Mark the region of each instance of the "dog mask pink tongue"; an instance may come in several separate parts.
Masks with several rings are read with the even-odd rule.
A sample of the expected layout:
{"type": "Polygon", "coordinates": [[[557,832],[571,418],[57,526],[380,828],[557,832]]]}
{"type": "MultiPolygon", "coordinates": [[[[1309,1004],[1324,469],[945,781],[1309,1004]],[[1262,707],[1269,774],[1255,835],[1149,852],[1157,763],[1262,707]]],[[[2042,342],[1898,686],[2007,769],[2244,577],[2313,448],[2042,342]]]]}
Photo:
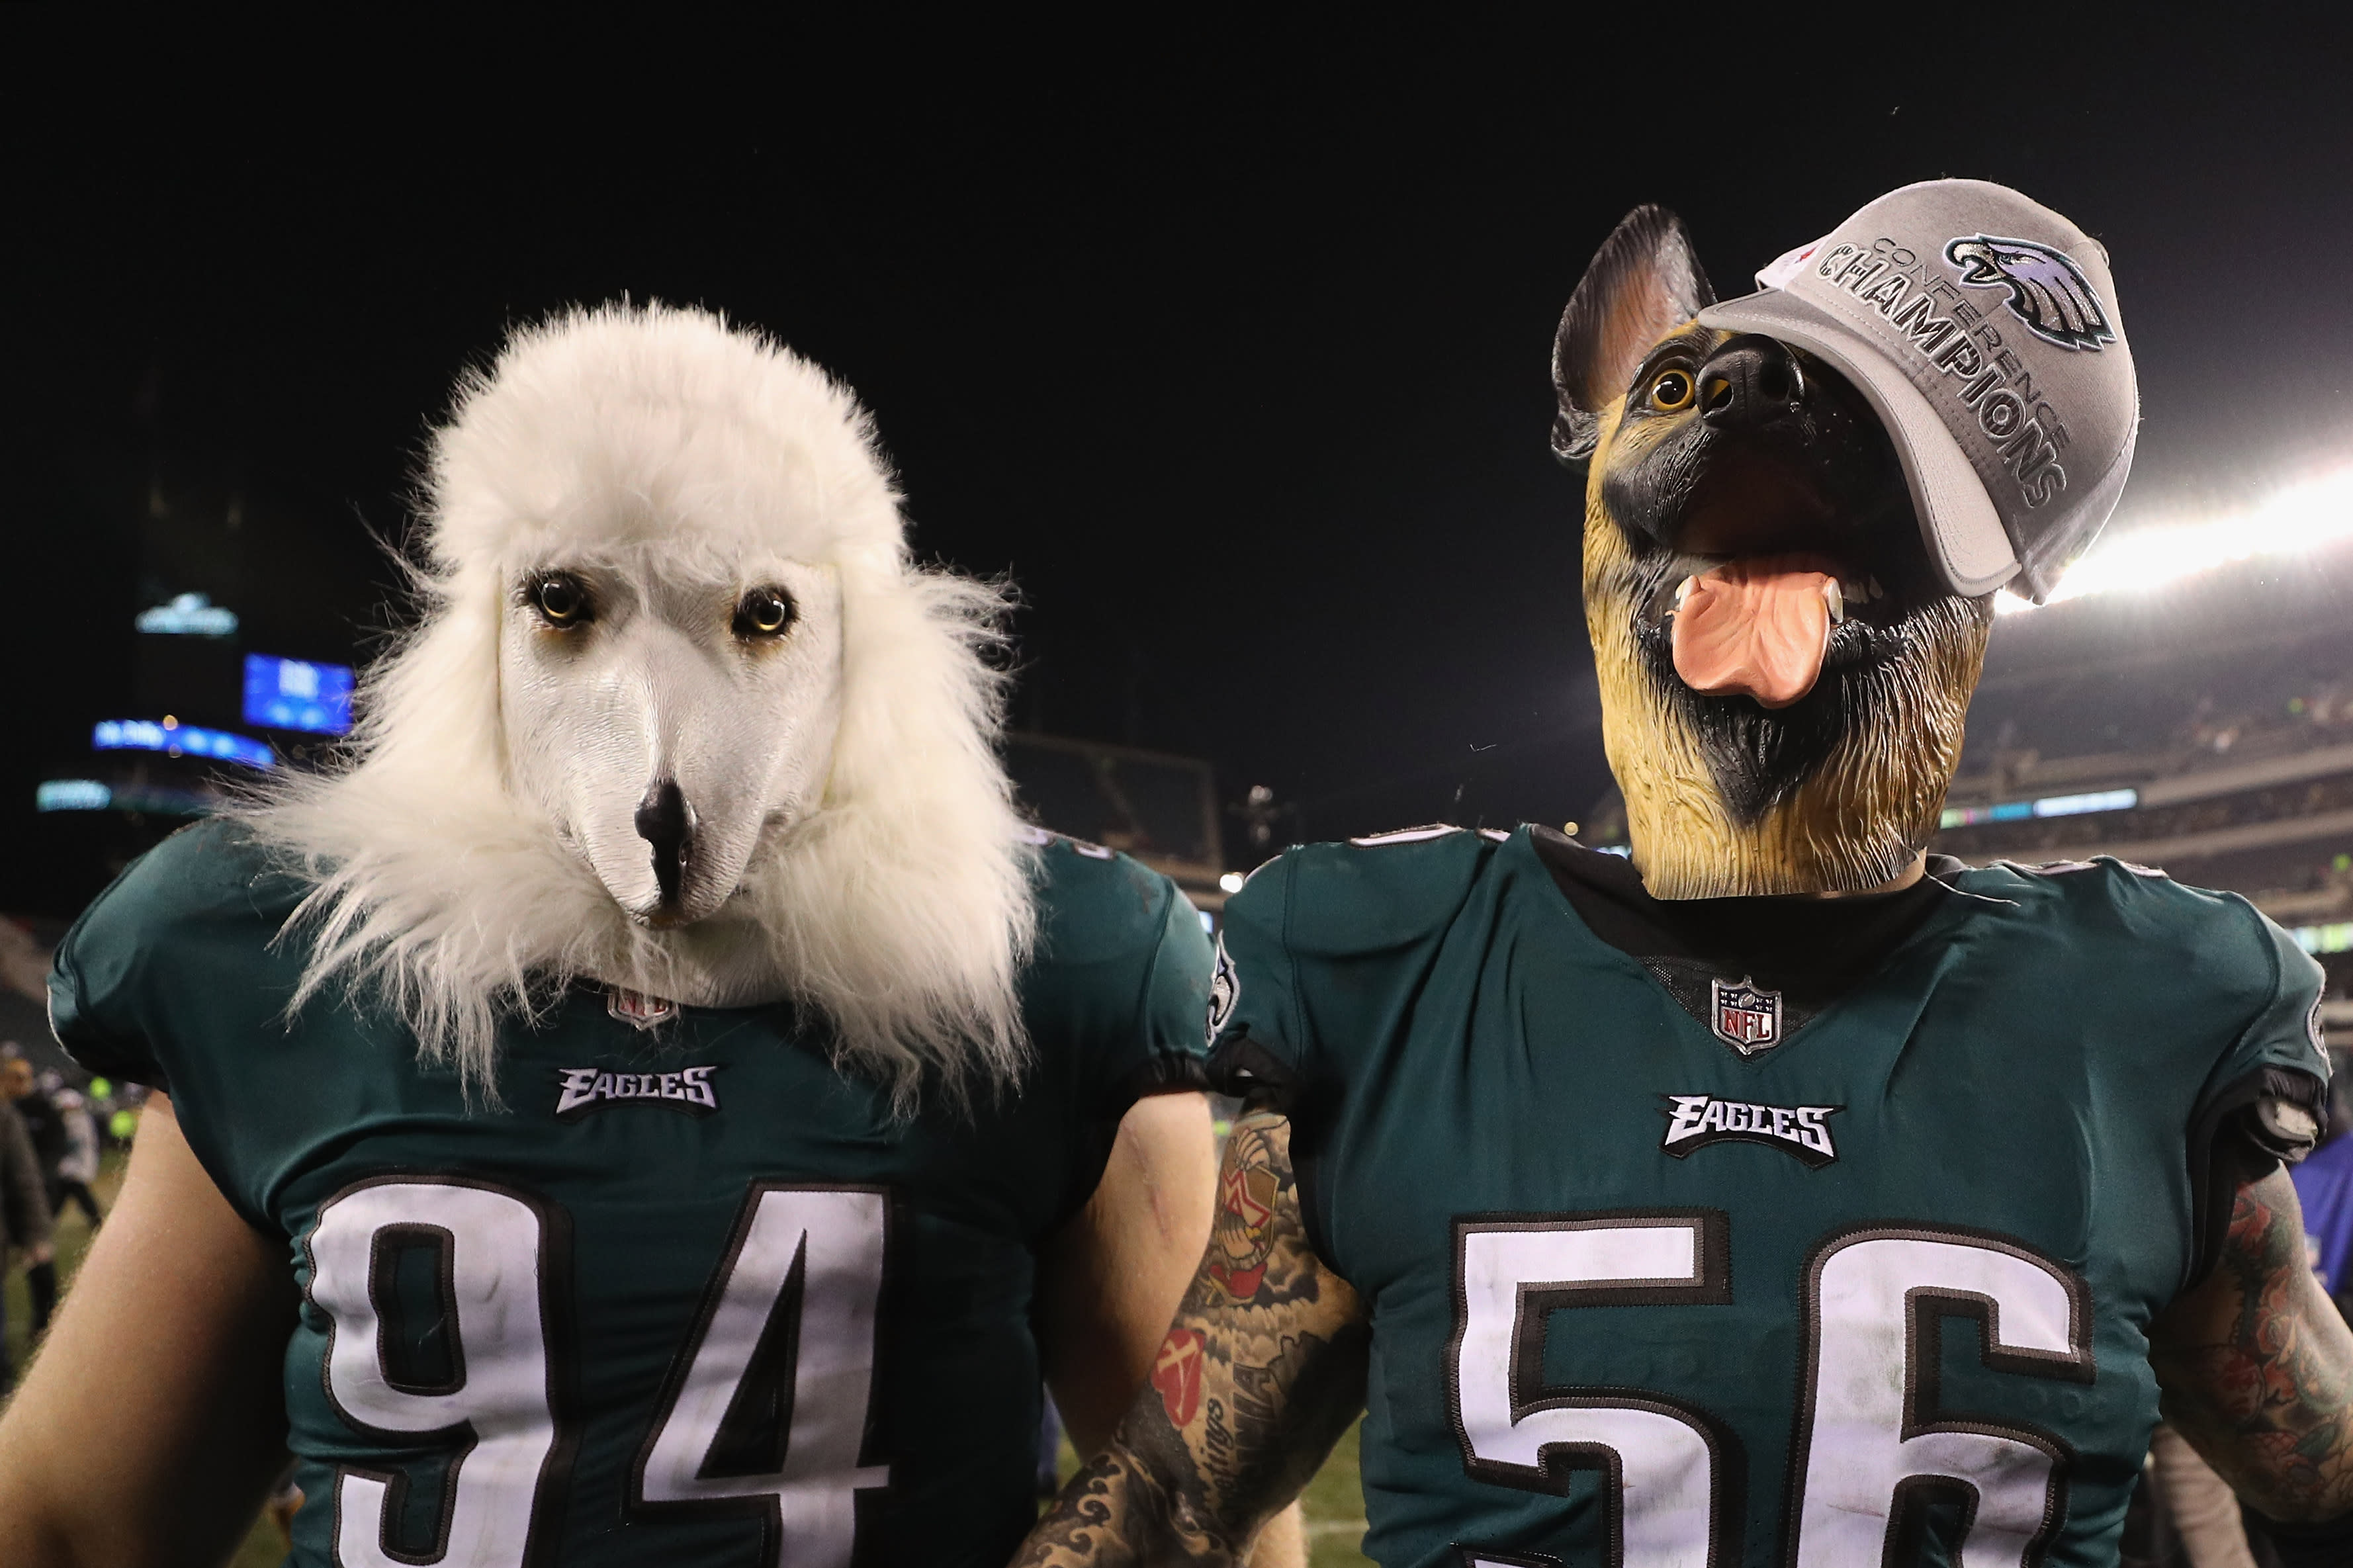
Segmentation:
{"type": "Polygon", "coordinates": [[[1769,710],[1786,707],[1806,696],[1819,679],[1831,627],[1825,591],[1836,579],[1799,558],[1777,557],[1728,563],[1689,583],[1672,625],[1672,658],[1677,673],[1691,689],[1706,695],[1747,695],[1769,710]]]}

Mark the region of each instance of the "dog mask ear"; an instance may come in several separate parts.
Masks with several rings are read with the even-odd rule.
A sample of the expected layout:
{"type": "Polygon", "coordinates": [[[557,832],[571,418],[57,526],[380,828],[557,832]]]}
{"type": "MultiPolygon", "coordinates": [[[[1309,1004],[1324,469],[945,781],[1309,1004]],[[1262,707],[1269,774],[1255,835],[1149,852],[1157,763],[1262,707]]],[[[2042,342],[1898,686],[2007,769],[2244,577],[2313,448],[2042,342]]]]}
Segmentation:
{"type": "Polygon", "coordinates": [[[1591,457],[1599,441],[1600,411],[1623,393],[1643,357],[1663,335],[1716,300],[1679,218],[1663,208],[1645,204],[1626,216],[1598,252],[1567,306],[1556,337],[1552,365],[1559,408],[1550,438],[1554,453],[1565,465],[1580,465],[1591,457]]]}

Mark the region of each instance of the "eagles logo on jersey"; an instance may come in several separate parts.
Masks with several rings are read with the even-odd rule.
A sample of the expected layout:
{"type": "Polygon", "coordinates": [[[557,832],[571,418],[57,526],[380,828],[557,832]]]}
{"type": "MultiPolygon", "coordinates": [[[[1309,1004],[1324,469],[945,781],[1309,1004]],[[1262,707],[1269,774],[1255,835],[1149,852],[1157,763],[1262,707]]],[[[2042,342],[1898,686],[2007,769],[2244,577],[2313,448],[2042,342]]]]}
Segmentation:
{"type": "Polygon", "coordinates": [[[1237,1001],[1240,982],[1221,938],[1217,942],[1208,1014],[1207,1038],[1213,1043],[1224,1026],[1237,1001]]]}
{"type": "Polygon", "coordinates": [[[1667,1153],[1683,1159],[1698,1150],[1725,1140],[1747,1140],[1783,1149],[1811,1168],[1835,1162],[1838,1154],[1827,1118],[1846,1109],[1841,1105],[1776,1106],[1722,1100],[1712,1095],[1672,1094],[1664,1096],[1669,1124],[1661,1143],[1667,1153]]]}

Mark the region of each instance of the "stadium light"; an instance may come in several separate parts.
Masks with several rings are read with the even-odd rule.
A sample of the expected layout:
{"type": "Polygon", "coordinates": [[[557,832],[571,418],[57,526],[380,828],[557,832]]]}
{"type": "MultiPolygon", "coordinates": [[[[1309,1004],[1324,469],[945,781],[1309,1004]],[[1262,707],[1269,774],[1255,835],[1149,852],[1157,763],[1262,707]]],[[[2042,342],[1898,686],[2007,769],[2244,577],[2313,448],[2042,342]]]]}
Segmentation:
{"type": "MultiPolygon", "coordinates": [[[[2284,489],[2248,510],[2188,523],[2150,525],[2113,532],[2068,569],[2048,604],[2119,590],[2157,588],[2201,572],[2259,556],[2299,553],[2353,537],[2353,468],[2284,489]]],[[[2021,613],[2038,607],[2005,590],[1996,603],[2000,614],[2021,613]]]]}
{"type": "Polygon", "coordinates": [[[236,613],[225,607],[212,605],[207,595],[200,593],[180,593],[165,605],[141,611],[134,621],[138,631],[152,635],[170,635],[225,638],[235,636],[240,622],[236,613]]]}
{"type": "Polygon", "coordinates": [[[41,782],[37,786],[36,810],[41,812],[84,810],[105,810],[112,802],[112,791],[105,783],[87,779],[60,779],[41,782]]]}
{"type": "Polygon", "coordinates": [[[97,751],[132,750],[159,752],[174,756],[213,757],[264,771],[274,765],[275,754],[267,743],[234,732],[183,724],[168,714],[161,722],[144,720],[111,720],[99,721],[93,728],[92,747],[97,751]]]}

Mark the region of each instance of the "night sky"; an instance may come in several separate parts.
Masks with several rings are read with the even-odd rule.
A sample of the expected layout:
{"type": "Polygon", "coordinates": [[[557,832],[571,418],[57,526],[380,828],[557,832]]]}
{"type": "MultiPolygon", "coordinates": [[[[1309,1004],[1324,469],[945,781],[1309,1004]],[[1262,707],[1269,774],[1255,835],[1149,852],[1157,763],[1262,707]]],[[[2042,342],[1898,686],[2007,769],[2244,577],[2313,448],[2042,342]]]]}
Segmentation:
{"type": "MultiPolygon", "coordinates": [[[[2073,15],[2000,9],[1970,35],[1896,37],[1868,60],[1841,35],[1792,46],[1714,37],[1651,10],[1641,31],[1216,41],[1141,63],[1134,46],[978,34],[902,58],[912,40],[705,37],[565,55],[527,36],[440,40],[179,40],[129,60],[122,38],[5,28],[8,300],[0,533],[14,592],[5,631],[15,739],[0,766],[0,830],[26,843],[33,782],[85,763],[89,722],[125,701],[142,538],[121,476],[143,467],[249,495],[284,536],[302,603],[249,607],[313,657],[346,657],[398,614],[370,536],[400,537],[406,474],[459,367],[491,353],[507,326],[570,302],[628,296],[702,303],[767,329],[852,384],[876,412],[925,556],[1019,583],[1019,724],[1213,758],[1229,796],[1261,781],[1299,807],[1293,831],[1318,837],[1420,821],[1577,817],[1607,788],[1577,589],[1577,486],[1546,454],[1551,331],[1591,251],[1631,205],[1658,200],[1683,215],[1721,293],[1894,184],[1952,173],[2008,182],[2070,216],[2110,247],[2146,404],[2139,464],[2122,517],[2223,500],[2331,456],[2352,431],[2353,116],[2344,33],[2164,38],[2073,15]]],[[[53,911],[59,896],[21,868],[0,874],[0,908],[53,911]]]]}

